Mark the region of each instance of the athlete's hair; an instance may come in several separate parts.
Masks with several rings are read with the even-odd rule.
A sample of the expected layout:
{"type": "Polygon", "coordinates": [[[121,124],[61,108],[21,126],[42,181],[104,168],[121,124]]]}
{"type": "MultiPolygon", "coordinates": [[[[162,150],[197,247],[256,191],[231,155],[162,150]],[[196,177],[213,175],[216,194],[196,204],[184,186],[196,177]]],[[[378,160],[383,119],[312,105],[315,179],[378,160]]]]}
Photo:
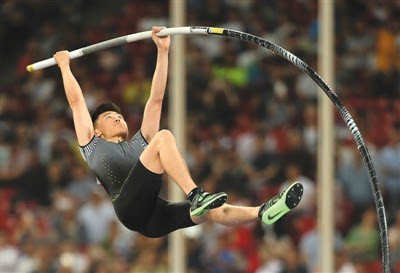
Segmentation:
{"type": "Polygon", "coordinates": [[[117,105],[112,102],[105,102],[98,106],[97,107],[93,112],[91,116],[93,124],[95,124],[96,121],[101,114],[108,111],[113,111],[118,113],[122,115],[122,113],[120,109],[117,105]]]}

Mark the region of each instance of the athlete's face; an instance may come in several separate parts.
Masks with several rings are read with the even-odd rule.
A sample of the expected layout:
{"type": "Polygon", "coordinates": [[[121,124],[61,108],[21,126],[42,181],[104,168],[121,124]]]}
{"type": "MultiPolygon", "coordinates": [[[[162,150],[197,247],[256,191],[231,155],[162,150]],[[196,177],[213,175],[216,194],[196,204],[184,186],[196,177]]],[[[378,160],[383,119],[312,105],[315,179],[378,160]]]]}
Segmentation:
{"type": "Polygon", "coordinates": [[[128,136],[128,129],[127,124],[124,119],[122,115],[116,112],[112,111],[108,111],[101,114],[98,118],[96,122],[96,126],[95,131],[98,137],[102,136],[106,139],[110,139],[117,136],[122,136],[125,140],[128,136]]]}

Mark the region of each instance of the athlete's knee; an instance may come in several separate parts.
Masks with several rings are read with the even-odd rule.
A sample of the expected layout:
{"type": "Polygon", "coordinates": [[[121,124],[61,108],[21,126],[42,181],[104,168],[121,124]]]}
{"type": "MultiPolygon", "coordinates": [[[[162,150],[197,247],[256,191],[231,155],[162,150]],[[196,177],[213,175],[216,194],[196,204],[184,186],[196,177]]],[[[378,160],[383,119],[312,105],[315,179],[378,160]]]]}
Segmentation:
{"type": "Polygon", "coordinates": [[[166,129],[162,129],[164,130],[161,130],[155,135],[159,134],[161,138],[174,139],[174,137],[171,131],[166,129]]]}
{"type": "Polygon", "coordinates": [[[159,142],[163,142],[161,143],[167,142],[171,142],[175,141],[175,139],[173,135],[169,130],[164,129],[156,133],[156,134],[154,138],[159,142]]]}

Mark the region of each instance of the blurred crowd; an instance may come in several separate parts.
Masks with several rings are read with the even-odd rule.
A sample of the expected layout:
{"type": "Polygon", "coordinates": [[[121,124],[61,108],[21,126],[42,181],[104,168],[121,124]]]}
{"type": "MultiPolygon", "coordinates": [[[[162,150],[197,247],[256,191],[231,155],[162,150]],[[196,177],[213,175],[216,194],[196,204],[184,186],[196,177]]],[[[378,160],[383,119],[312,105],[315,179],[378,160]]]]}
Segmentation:
{"type": "MultiPolygon", "coordinates": [[[[163,273],[168,271],[168,238],[149,239],[126,229],[118,222],[109,199],[90,173],[79,153],[70,111],[65,96],[59,71],[54,67],[32,73],[25,72],[26,65],[50,57],[58,50],[78,48],[119,36],[150,29],[154,26],[168,26],[168,1],[88,1],[7,0],[1,4],[1,53],[6,65],[1,66],[0,105],[0,271],[23,273],[104,273],[108,272],[163,273]]],[[[294,180],[304,184],[305,195],[299,207],[270,227],[257,222],[245,226],[230,228],[210,223],[186,229],[188,273],[293,273],[318,272],[319,238],[316,213],[319,181],[316,175],[318,133],[317,88],[315,83],[293,65],[262,48],[235,40],[216,37],[191,36],[186,39],[187,55],[187,151],[184,155],[194,180],[207,191],[226,191],[231,204],[255,206],[265,202],[294,180]]],[[[376,168],[386,207],[393,272],[400,272],[400,7],[398,1],[336,0],[335,5],[335,65],[336,81],[333,87],[353,117],[363,135],[376,168]]],[[[335,114],[336,159],[335,206],[335,272],[358,273],[381,272],[380,239],[374,200],[367,172],[350,132],[340,116],[335,114]]],[[[317,68],[318,13],[317,1],[302,0],[286,1],[187,0],[187,25],[218,26],[252,33],[282,46],[301,58],[313,68],[317,68]]],[[[121,106],[132,136],[140,127],[143,109],[149,93],[156,60],[156,47],[150,39],[86,56],[71,62],[73,72],[81,86],[90,111],[103,101],[112,101],[121,106]]],[[[166,95],[163,112],[162,127],[168,128],[168,95],[166,95]]]]}

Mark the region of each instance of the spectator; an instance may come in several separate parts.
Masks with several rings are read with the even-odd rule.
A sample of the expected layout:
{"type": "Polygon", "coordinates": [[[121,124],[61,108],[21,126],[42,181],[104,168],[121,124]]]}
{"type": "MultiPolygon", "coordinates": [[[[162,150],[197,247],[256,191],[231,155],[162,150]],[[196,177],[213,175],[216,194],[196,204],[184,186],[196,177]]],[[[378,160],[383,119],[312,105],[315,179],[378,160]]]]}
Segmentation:
{"type": "Polygon", "coordinates": [[[58,268],[58,264],[55,258],[56,254],[50,245],[41,245],[36,249],[35,254],[35,259],[38,265],[32,273],[56,273],[58,268]]]}
{"type": "Polygon", "coordinates": [[[335,272],[340,273],[357,273],[356,269],[352,262],[348,260],[346,253],[342,250],[336,250],[335,253],[335,272]]]}
{"type": "Polygon", "coordinates": [[[89,202],[85,203],[78,211],[78,222],[83,228],[85,236],[85,242],[91,244],[96,243],[100,243],[105,237],[111,221],[116,218],[111,204],[105,201],[104,194],[101,189],[98,188],[92,192],[89,202]]]}
{"type": "Polygon", "coordinates": [[[250,158],[250,162],[245,170],[250,179],[253,190],[257,190],[263,186],[263,183],[268,182],[269,184],[272,182],[276,182],[278,174],[279,166],[279,157],[275,154],[267,150],[267,146],[264,134],[265,133],[260,131],[256,135],[254,146],[254,152],[250,158]]]}
{"type": "Polygon", "coordinates": [[[15,267],[16,269],[19,263],[20,252],[15,244],[15,242],[13,242],[13,238],[10,236],[5,236],[5,234],[1,233],[0,234],[0,253],[1,261],[0,266],[1,272],[12,272],[15,267]]]}
{"type": "Polygon", "coordinates": [[[345,239],[345,245],[346,251],[350,254],[351,258],[363,262],[370,262],[376,260],[378,256],[379,247],[378,240],[378,233],[376,223],[376,212],[374,208],[368,208],[362,215],[361,223],[351,229],[349,233],[345,239]]]}
{"type": "Polygon", "coordinates": [[[280,259],[283,254],[284,256],[284,245],[283,240],[279,241],[274,238],[266,239],[260,250],[261,259],[261,263],[259,267],[255,273],[280,273],[283,269],[283,263],[281,259],[280,259]]]}
{"type": "Polygon", "coordinates": [[[60,270],[65,270],[74,273],[82,273],[87,272],[88,266],[88,259],[83,254],[79,252],[76,246],[73,242],[67,241],[61,242],[60,249],[59,261],[60,265],[60,270]]]}
{"type": "Polygon", "coordinates": [[[95,180],[87,174],[87,171],[82,165],[76,164],[73,169],[72,174],[72,180],[69,184],[68,188],[68,192],[73,196],[77,197],[81,203],[87,201],[92,192],[97,185],[95,180]]]}
{"type": "Polygon", "coordinates": [[[400,209],[398,209],[396,213],[396,216],[394,224],[389,229],[389,244],[391,255],[391,260],[395,269],[395,271],[400,269],[400,209]]]}
{"type": "Polygon", "coordinates": [[[394,211],[400,207],[400,198],[399,200],[400,192],[400,133],[400,121],[394,125],[391,131],[390,142],[387,146],[383,148],[380,154],[381,170],[383,177],[383,184],[387,193],[387,195],[390,199],[388,207],[394,211]]]}
{"type": "Polygon", "coordinates": [[[373,197],[367,171],[363,164],[362,159],[357,149],[352,148],[352,161],[345,163],[339,162],[338,171],[338,182],[342,185],[344,193],[347,197],[353,204],[355,207],[356,216],[357,215],[364,210],[373,203],[373,197]]]}
{"type": "Polygon", "coordinates": [[[77,204],[66,192],[60,191],[55,193],[54,194],[54,205],[56,210],[56,214],[52,219],[52,224],[57,233],[59,240],[68,240],[80,244],[84,243],[85,239],[84,233],[83,226],[78,224],[77,219],[77,204]]]}
{"type": "MultiPolygon", "coordinates": [[[[299,249],[304,256],[306,266],[309,272],[318,272],[318,266],[320,255],[320,249],[319,245],[321,239],[318,233],[316,227],[314,229],[307,233],[303,236],[300,242],[299,249]]],[[[336,232],[333,244],[335,249],[335,250],[339,250],[343,248],[343,240],[342,236],[336,232]]]]}

